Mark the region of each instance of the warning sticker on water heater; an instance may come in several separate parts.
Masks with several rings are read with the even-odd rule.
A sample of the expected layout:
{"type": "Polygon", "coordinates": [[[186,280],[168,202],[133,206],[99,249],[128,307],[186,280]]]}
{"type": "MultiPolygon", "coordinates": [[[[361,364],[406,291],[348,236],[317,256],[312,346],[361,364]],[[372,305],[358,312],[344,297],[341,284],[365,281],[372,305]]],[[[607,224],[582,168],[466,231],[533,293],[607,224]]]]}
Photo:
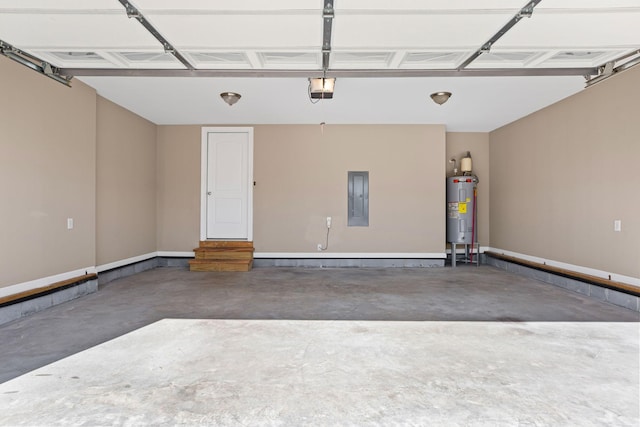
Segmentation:
{"type": "Polygon", "coordinates": [[[460,214],[466,214],[467,212],[467,203],[460,202],[459,204],[458,202],[458,210],[460,214]]]}
{"type": "Polygon", "coordinates": [[[459,218],[458,207],[458,202],[449,202],[448,205],[448,217],[451,218],[459,218]]]}

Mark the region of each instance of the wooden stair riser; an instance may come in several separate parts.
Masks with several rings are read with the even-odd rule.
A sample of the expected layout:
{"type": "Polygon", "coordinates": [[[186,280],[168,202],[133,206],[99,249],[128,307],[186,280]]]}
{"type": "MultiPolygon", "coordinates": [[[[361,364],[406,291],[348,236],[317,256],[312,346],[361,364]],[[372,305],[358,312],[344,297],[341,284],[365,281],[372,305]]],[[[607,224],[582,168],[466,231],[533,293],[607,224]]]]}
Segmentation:
{"type": "Polygon", "coordinates": [[[201,241],[199,247],[194,249],[195,259],[189,261],[190,271],[213,272],[221,272],[225,271],[236,272],[245,272],[251,270],[253,262],[253,242],[241,241],[201,241]]]}
{"type": "Polygon", "coordinates": [[[195,251],[195,259],[204,260],[246,260],[253,259],[253,252],[219,252],[199,251],[195,251]]]}
{"type": "Polygon", "coordinates": [[[224,248],[228,249],[235,248],[253,248],[253,242],[249,241],[220,241],[215,240],[211,241],[200,241],[199,248],[224,248]]]}
{"type": "Polygon", "coordinates": [[[252,267],[253,260],[239,260],[220,261],[198,260],[189,261],[191,271],[208,272],[248,272],[252,267]]]}

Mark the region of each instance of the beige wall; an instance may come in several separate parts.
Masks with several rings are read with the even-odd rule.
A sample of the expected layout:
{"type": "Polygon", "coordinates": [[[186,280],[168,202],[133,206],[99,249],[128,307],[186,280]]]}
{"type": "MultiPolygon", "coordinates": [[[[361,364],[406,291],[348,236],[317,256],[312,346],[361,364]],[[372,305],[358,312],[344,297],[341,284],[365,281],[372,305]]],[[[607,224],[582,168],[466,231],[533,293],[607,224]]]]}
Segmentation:
{"type": "MultiPolygon", "coordinates": [[[[316,245],[325,241],[325,216],[333,217],[330,246],[331,252],[444,252],[444,215],[445,135],[443,126],[416,125],[412,126],[383,125],[371,126],[345,125],[325,125],[323,134],[318,125],[254,125],[254,237],[256,252],[316,252],[316,245]],[[347,173],[351,170],[367,170],[370,174],[370,227],[346,227],[347,173]]],[[[158,242],[160,251],[185,251],[197,246],[199,236],[200,196],[200,126],[160,126],[158,133],[158,242]]]]}
{"type": "Polygon", "coordinates": [[[97,156],[96,169],[97,179],[96,258],[97,266],[156,251],[156,125],[99,96],[97,102],[97,156]]]}
{"type": "Polygon", "coordinates": [[[200,195],[201,179],[200,170],[201,126],[158,126],[157,153],[157,241],[158,251],[190,251],[198,246],[200,231],[200,195]]]}
{"type": "Polygon", "coordinates": [[[93,89],[77,81],[69,88],[0,56],[0,71],[3,81],[0,105],[0,287],[45,277],[95,265],[96,147],[95,137],[96,95],[93,89]],[[67,217],[72,217],[75,222],[74,230],[67,230],[67,217]]]}
{"type": "Polygon", "coordinates": [[[448,132],[446,135],[446,158],[447,176],[453,176],[453,164],[449,163],[449,159],[456,158],[458,171],[460,167],[460,160],[466,156],[467,151],[471,152],[473,169],[473,173],[478,176],[479,181],[478,186],[477,209],[478,221],[478,241],[481,246],[488,246],[490,243],[489,198],[490,193],[489,162],[489,133],[483,132],[448,132]]]}
{"type": "Polygon", "coordinates": [[[324,242],[326,232],[325,217],[332,216],[329,252],[444,252],[444,189],[443,183],[445,150],[443,126],[416,125],[412,126],[382,125],[325,125],[323,133],[318,125],[256,126],[255,131],[254,178],[257,184],[254,190],[254,238],[256,250],[260,252],[315,252],[317,244],[324,242]],[[369,171],[369,227],[347,227],[347,171],[369,171]]]}
{"type": "MultiPolygon", "coordinates": [[[[640,278],[640,229],[636,163],[640,155],[636,124],[640,106],[640,68],[635,68],[489,134],[481,133],[446,133],[440,125],[326,125],[323,133],[318,125],[254,125],[254,242],[259,252],[316,252],[316,245],[324,241],[325,216],[333,217],[329,252],[444,252],[444,177],[449,169],[448,159],[471,151],[479,179],[479,239],[483,245],[640,278]],[[370,227],[346,227],[346,180],[349,169],[370,171],[370,227]],[[613,220],[622,220],[622,232],[613,232],[613,220]]],[[[200,160],[201,126],[157,126],[102,98],[79,80],[70,89],[0,56],[0,72],[7,81],[0,99],[0,200],[0,287],[158,251],[189,251],[198,245],[200,217],[200,160]],[[75,219],[75,229],[66,230],[66,218],[75,219]]]]}
{"type": "Polygon", "coordinates": [[[551,106],[490,133],[490,166],[491,170],[490,221],[492,247],[629,276],[640,277],[640,210],[639,183],[637,162],[640,157],[640,143],[638,135],[638,122],[640,115],[640,67],[636,67],[551,106]],[[613,232],[613,221],[622,220],[622,232],[613,232]]]}

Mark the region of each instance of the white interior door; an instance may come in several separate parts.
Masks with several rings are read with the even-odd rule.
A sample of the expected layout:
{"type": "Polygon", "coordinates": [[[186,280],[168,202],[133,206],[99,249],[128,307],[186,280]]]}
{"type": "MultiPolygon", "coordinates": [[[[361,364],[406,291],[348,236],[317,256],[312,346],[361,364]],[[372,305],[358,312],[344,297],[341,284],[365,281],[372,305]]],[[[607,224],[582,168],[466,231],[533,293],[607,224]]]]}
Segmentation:
{"type": "Polygon", "coordinates": [[[211,239],[231,239],[252,240],[252,186],[253,182],[252,171],[253,134],[251,128],[203,128],[203,171],[206,175],[203,179],[203,204],[204,208],[201,235],[202,240],[211,239]]]}

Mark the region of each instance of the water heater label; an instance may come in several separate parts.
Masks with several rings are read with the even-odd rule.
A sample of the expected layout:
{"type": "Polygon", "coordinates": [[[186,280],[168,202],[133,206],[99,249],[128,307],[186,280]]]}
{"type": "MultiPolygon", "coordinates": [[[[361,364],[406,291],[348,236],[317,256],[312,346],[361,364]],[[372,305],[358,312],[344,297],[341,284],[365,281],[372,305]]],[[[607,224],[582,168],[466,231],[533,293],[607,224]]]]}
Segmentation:
{"type": "Polygon", "coordinates": [[[460,214],[466,214],[467,212],[467,203],[460,202],[458,205],[459,207],[458,209],[460,214]]]}
{"type": "Polygon", "coordinates": [[[449,218],[459,218],[458,207],[458,202],[449,202],[448,204],[448,208],[447,212],[449,218]]]}

